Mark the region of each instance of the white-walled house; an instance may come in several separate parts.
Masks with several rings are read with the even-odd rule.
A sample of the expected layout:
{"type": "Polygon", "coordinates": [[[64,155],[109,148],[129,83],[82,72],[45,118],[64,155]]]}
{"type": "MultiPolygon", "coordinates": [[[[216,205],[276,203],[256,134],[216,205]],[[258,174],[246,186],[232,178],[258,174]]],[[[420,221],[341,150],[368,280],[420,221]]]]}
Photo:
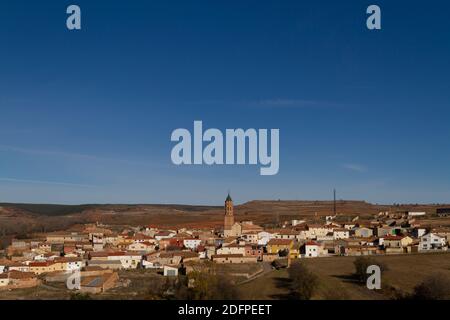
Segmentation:
{"type": "Polygon", "coordinates": [[[313,225],[309,225],[308,228],[309,234],[309,238],[318,237],[322,237],[326,236],[329,232],[333,232],[334,227],[330,226],[313,225]]]}
{"type": "Polygon", "coordinates": [[[257,234],[258,238],[258,245],[261,245],[266,246],[269,241],[276,236],[272,235],[274,234],[264,231],[262,231],[257,234]]]}
{"type": "Polygon", "coordinates": [[[174,237],[176,234],[176,232],[170,231],[161,231],[156,234],[155,235],[155,239],[159,241],[163,239],[168,239],[174,237]]]}
{"type": "Polygon", "coordinates": [[[189,239],[184,239],[183,242],[184,247],[188,248],[189,249],[193,250],[197,249],[197,247],[201,244],[202,240],[198,239],[191,238],[189,239]]]}
{"type": "Polygon", "coordinates": [[[66,265],[67,271],[73,271],[82,269],[85,265],[84,261],[81,259],[75,259],[73,260],[69,260],[65,262],[67,263],[66,265]]]}
{"type": "Polygon", "coordinates": [[[178,268],[173,267],[165,265],[163,268],[163,272],[164,276],[178,276],[178,268]]]}
{"type": "Polygon", "coordinates": [[[426,212],[408,212],[408,216],[410,217],[425,216],[426,214],[426,212]]]}
{"type": "Polygon", "coordinates": [[[446,241],[446,239],[433,233],[427,233],[427,234],[421,237],[420,239],[418,251],[422,251],[445,250],[447,250],[446,241]]]}
{"type": "Polygon", "coordinates": [[[258,244],[258,232],[254,231],[250,231],[242,234],[241,237],[245,242],[254,244],[258,244]]]}
{"type": "Polygon", "coordinates": [[[312,241],[310,241],[305,244],[305,257],[318,257],[319,255],[320,246],[316,242],[312,241]]]}
{"type": "Polygon", "coordinates": [[[329,232],[328,234],[324,235],[322,235],[316,236],[316,241],[331,241],[335,240],[334,237],[334,236],[333,232],[329,232]]]}
{"type": "Polygon", "coordinates": [[[46,255],[43,253],[39,254],[38,254],[32,258],[36,261],[46,261],[47,259],[46,255]]]}
{"type": "Polygon", "coordinates": [[[334,229],[333,232],[333,236],[334,240],[344,239],[348,239],[350,236],[350,230],[343,228],[341,229],[334,229]]]}
{"type": "Polygon", "coordinates": [[[300,232],[298,231],[286,229],[282,229],[274,234],[275,239],[293,239],[291,240],[299,239],[300,237],[300,232]]]}
{"type": "Polygon", "coordinates": [[[148,242],[138,242],[136,243],[132,243],[127,246],[127,250],[132,251],[136,251],[147,252],[147,253],[155,251],[155,249],[156,245],[152,243],[148,242]]]}
{"type": "Polygon", "coordinates": [[[163,268],[163,265],[158,261],[152,261],[142,260],[142,265],[144,269],[158,269],[163,268]]]}
{"type": "Polygon", "coordinates": [[[246,250],[245,249],[245,245],[231,244],[232,245],[222,247],[216,250],[217,255],[239,254],[245,255],[246,250]]]}
{"type": "Polygon", "coordinates": [[[112,253],[108,254],[107,260],[119,260],[121,263],[123,268],[126,269],[136,269],[139,263],[141,263],[142,259],[142,255],[136,253],[128,252],[115,252],[117,253],[112,253]]]}

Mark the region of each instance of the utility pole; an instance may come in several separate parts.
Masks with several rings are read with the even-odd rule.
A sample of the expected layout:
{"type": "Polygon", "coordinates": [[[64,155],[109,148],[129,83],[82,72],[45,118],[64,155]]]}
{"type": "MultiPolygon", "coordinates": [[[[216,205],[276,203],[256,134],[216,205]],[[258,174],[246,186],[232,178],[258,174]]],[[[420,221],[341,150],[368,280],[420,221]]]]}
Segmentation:
{"type": "Polygon", "coordinates": [[[334,216],[336,216],[336,189],[333,189],[333,204],[334,212],[334,216]]]}

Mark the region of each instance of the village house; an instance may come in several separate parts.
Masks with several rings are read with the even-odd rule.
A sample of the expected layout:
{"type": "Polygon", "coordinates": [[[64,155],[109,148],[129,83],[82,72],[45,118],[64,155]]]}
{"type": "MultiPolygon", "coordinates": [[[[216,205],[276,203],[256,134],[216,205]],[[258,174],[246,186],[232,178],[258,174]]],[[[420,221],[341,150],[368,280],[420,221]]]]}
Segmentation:
{"type": "Polygon", "coordinates": [[[0,276],[0,289],[1,291],[2,287],[6,287],[9,283],[9,275],[6,273],[1,273],[0,276]]]}
{"type": "Polygon", "coordinates": [[[291,226],[295,227],[296,226],[300,226],[298,225],[304,224],[307,222],[304,220],[293,219],[292,221],[291,219],[291,226]]]}
{"type": "Polygon", "coordinates": [[[377,236],[379,237],[383,237],[389,235],[395,235],[395,228],[393,228],[389,226],[381,226],[376,229],[377,236]]]}
{"type": "Polygon", "coordinates": [[[121,240],[121,238],[119,236],[115,234],[110,234],[112,235],[105,236],[104,239],[105,245],[112,245],[114,246],[118,244],[121,240]]]}
{"type": "Polygon", "coordinates": [[[256,231],[251,231],[242,234],[241,237],[245,242],[253,244],[258,244],[258,232],[256,231]]]}
{"type": "Polygon", "coordinates": [[[431,229],[431,231],[432,233],[445,238],[447,243],[449,242],[450,238],[450,228],[448,227],[438,227],[440,228],[435,228],[431,229]]]}
{"type": "Polygon", "coordinates": [[[338,245],[336,248],[336,252],[338,255],[349,256],[355,256],[370,255],[377,254],[378,252],[378,248],[374,246],[358,245],[352,245],[344,246],[338,245]]]}
{"type": "Polygon", "coordinates": [[[415,227],[412,231],[412,236],[416,238],[420,238],[427,233],[427,229],[422,227],[415,227]]]}
{"type": "Polygon", "coordinates": [[[246,250],[246,246],[244,245],[235,244],[231,244],[227,246],[224,246],[216,250],[216,254],[218,255],[229,254],[240,254],[245,255],[246,250]]]}
{"type": "Polygon", "coordinates": [[[277,253],[271,254],[273,253],[263,253],[263,262],[267,262],[271,263],[276,260],[279,259],[279,255],[277,253]]]}
{"type": "Polygon", "coordinates": [[[373,236],[373,230],[369,228],[363,227],[358,227],[360,228],[355,228],[354,231],[355,237],[357,237],[368,238],[373,236]]]}
{"type": "Polygon", "coordinates": [[[213,255],[212,257],[212,261],[216,263],[226,264],[227,263],[235,263],[239,264],[244,263],[256,263],[257,261],[257,257],[251,256],[245,256],[241,254],[226,254],[222,255],[213,255]]]}
{"type": "Polygon", "coordinates": [[[436,209],[436,212],[437,216],[442,217],[446,217],[450,216],[450,208],[440,208],[436,209]]]}
{"type": "Polygon", "coordinates": [[[331,242],[336,239],[334,239],[334,231],[332,232],[330,232],[325,235],[320,235],[315,237],[316,242],[317,241],[324,242],[331,242]]]}
{"type": "Polygon", "coordinates": [[[309,233],[308,235],[308,239],[315,239],[318,237],[322,237],[326,236],[329,232],[333,232],[333,228],[334,229],[332,226],[328,226],[318,225],[310,224],[312,225],[308,225],[308,229],[309,233]]]}
{"type": "Polygon", "coordinates": [[[22,288],[26,288],[35,287],[40,284],[40,280],[37,278],[35,274],[30,272],[11,271],[7,273],[8,277],[8,284],[2,288],[9,288],[13,289],[22,288]]]}
{"type": "Polygon", "coordinates": [[[294,243],[290,250],[289,251],[289,258],[292,259],[297,259],[301,257],[301,250],[302,244],[299,242],[294,242],[294,243]]]}
{"type": "Polygon", "coordinates": [[[275,239],[284,239],[299,240],[300,238],[300,233],[301,232],[292,230],[286,229],[282,229],[275,233],[275,239]]]}
{"type": "Polygon", "coordinates": [[[182,261],[182,255],[178,252],[158,252],[160,253],[153,254],[149,254],[145,256],[144,255],[144,260],[142,262],[142,266],[145,268],[160,268],[165,265],[174,266],[179,266],[182,261]]]}
{"type": "Polygon", "coordinates": [[[163,268],[163,275],[167,277],[168,275],[169,277],[171,276],[175,277],[178,276],[178,268],[170,266],[165,265],[163,268]]]}
{"type": "Polygon", "coordinates": [[[163,239],[168,239],[174,237],[176,234],[176,232],[172,231],[159,231],[159,232],[155,234],[155,239],[159,241],[163,239]]]}
{"type": "Polygon", "coordinates": [[[387,255],[388,254],[404,253],[408,252],[407,247],[413,243],[413,239],[411,237],[407,236],[399,236],[387,235],[387,236],[380,238],[380,240],[379,244],[383,246],[387,255]]]}
{"type": "Polygon", "coordinates": [[[267,244],[266,248],[268,253],[274,253],[279,254],[280,251],[289,251],[292,247],[294,243],[294,241],[289,239],[271,239],[267,244]]]}
{"type": "Polygon", "coordinates": [[[347,229],[348,230],[353,230],[356,226],[356,224],[354,223],[347,223],[345,224],[344,224],[343,228],[347,229]]]}
{"type": "Polygon", "coordinates": [[[102,293],[116,286],[119,279],[117,272],[113,272],[111,273],[105,273],[101,275],[95,276],[89,276],[81,278],[80,289],[81,292],[96,294],[102,293]]]}
{"type": "Polygon", "coordinates": [[[201,246],[198,246],[196,250],[198,254],[198,257],[201,259],[205,259],[209,258],[207,256],[207,251],[203,245],[199,245],[201,246]]]}
{"type": "Polygon", "coordinates": [[[196,250],[198,246],[202,243],[202,240],[198,239],[190,238],[186,238],[188,239],[184,239],[183,242],[184,247],[185,247],[192,250],[196,250]]]}
{"type": "Polygon", "coordinates": [[[116,252],[108,253],[107,260],[111,261],[112,260],[119,260],[121,263],[123,268],[126,269],[136,269],[141,262],[142,260],[142,255],[138,253],[132,252],[128,251],[130,252],[116,252]]]}
{"type": "Polygon", "coordinates": [[[273,236],[275,235],[266,231],[261,231],[260,233],[259,231],[257,235],[258,239],[257,244],[259,245],[266,246],[269,241],[276,236],[273,236]]]}
{"type": "Polygon", "coordinates": [[[8,271],[28,272],[30,271],[30,267],[28,265],[18,262],[13,262],[8,265],[8,271]]]}
{"type": "Polygon", "coordinates": [[[447,250],[446,242],[446,238],[442,237],[430,232],[420,238],[419,246],[418,250],[421,251],[430,251],[443,250],[447,250]]]}
{"type": "Polygon", "coordinates": [[[84,260],[82,258],[74,257],[62,257],[54,259],[54,262],[62,264],[62,270],[72,272],[78,270],[80,270],[86,265],[84,260]]]}
{"type": "Polygon", "coordinates": [[[207,258],[209,259],[212,255],[216,254],[216,246],[214,245],[206,245],[204,246],[206,257],[207,258]]]}
{"type": "Polygon", "coordinates": [[[94,260],[96,259],[87,261],[88,268],[89,267],[98,267],[104,269],[119,270],[124,269],[122,264],[120,260],[94,260]]]}
{"type": "Polygon", "coordinates": [[[333,230],[333,238],[334,240],[343,239],[348,239],[350,236],[350,232],[348,229],[342,228],[337,228],[333,230]]]}
{"type": "Polygon", "coordinates": [[[320,254],[320,246],[317,242],[313,241],[309,241],[304,244],[305,249],[305,257],[318,257],[320,254]]]}
{"type": "Polygon", "coordinates": [[[159,231],[159,227],[157,225],[151,224],[144,227],[144,232],[148,235],[154,237],[155,234],[159,231]]]}
{"type": "Polygon", "coordinates": [[[262,246],[254,245],[246,245],[245,248],[245,256],[249,256],[256,257],[258,261],[262,261],[263,253],[263,248],[262,246]]]}
{"type": "Polygon", "coordinates": [[[50,252],[51,250],[51,244],[46,242],[42,243],[41,242],[38,246],[38,249],[41,250],[45,252],[50,252]]]}
{"type": "Polygon", "coordinates": [[[27,265],[29,266],[29,271],[38,275],[45,273],[53,272],[58,271],[65,271],[63,263],[52,261],[45,261],[41,262],[31,262],[27,265]]]}
{"type": "Polygon", "coordinates": [[[158,240],[158,244],[157,245],[160,251],[161,250],[166,250],[171,244],[171,240],[170,238],[166,238],[164,239],[158,240]]]}
{"type": "Polygon", "coordinates": [[[156,239],[147,235],[139,233],[138,233],[133,236],[127,236],[126,239],[131,241],[133,243],[142,243],[146,242],[149,243],[156,243],[156,239]]]}
{"type": "Polygon", "coordinates": [[[128,245],[127,248],[128,251],[134,251],[147,253],[155,251],[156,245],[152,243],[148,242],[137,242],[128,245]]]}
{"type": "Polygon", "coordinates": [[[253,223],[253,221],[245,220],[247,221],[241,221],[241,234],[245,233],[256,232],[256,233],[259,232],[263,231],[263,228],[260,226],[253,223]]]}
{"type": "Polygon", "coordinates": [[[179,251],[177,252],[173,252],[173,254],[181,257],[182,258],[181,262],[185,263],[186,262],[195,261],[199,261],[200,259],[200,257],[198,253],[197,252],[187,251],[179,251]]]}
{"type": "Polygon", "coordinates": [[[87,234],[81,234],[74,232],[70,233],[60,232],[54,232],[56,233],[47,234],[46,237],[46,242],[51,243],[58,243],[63,244],[66,242],[72,242],[89,241],[89,235],[87,234]]]}

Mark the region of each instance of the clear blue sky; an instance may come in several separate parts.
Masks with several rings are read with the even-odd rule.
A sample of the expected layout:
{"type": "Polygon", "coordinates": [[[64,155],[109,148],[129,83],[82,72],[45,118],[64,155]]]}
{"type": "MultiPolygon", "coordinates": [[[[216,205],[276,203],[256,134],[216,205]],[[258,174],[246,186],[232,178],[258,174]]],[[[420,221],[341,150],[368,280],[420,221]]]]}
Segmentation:
{"type": "Polygon", "coordinates": [[[335,186],[341,199],[361,199],[381,203],[406,202],[450,202],[450,3],[446,1],[248,1],[185,1],[43,1],[1,0],[0,10],[0,201],[71,203],[165,203],[222,204],[229,188],[237,203],[255,199],[330,199],[335,186]],[[259,176],[259,166],[174,166],[170,158],[170,133],[177,128],[192,128],[193,120],[203,120],[204,127],[229,128],[280,128],[280,170],[277,176],[259,176]],[[382,8],[382,31],[370,31],[365,28],[366,7],[376,3],[382,8]],[[82,31],[67,31],[65,9],[70,4],[79,4],[82,11],[82,31]]]}

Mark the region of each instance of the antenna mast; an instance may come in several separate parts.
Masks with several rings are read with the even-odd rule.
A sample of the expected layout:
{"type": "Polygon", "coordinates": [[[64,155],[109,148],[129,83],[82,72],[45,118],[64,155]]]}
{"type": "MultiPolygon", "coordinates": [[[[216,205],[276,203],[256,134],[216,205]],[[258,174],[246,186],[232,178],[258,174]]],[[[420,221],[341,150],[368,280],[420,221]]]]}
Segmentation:
{"type": "Polygon", "coordinates": [[[336,216],[336,189],[333,189],[333,204],[334,216],[336,216]]]}

